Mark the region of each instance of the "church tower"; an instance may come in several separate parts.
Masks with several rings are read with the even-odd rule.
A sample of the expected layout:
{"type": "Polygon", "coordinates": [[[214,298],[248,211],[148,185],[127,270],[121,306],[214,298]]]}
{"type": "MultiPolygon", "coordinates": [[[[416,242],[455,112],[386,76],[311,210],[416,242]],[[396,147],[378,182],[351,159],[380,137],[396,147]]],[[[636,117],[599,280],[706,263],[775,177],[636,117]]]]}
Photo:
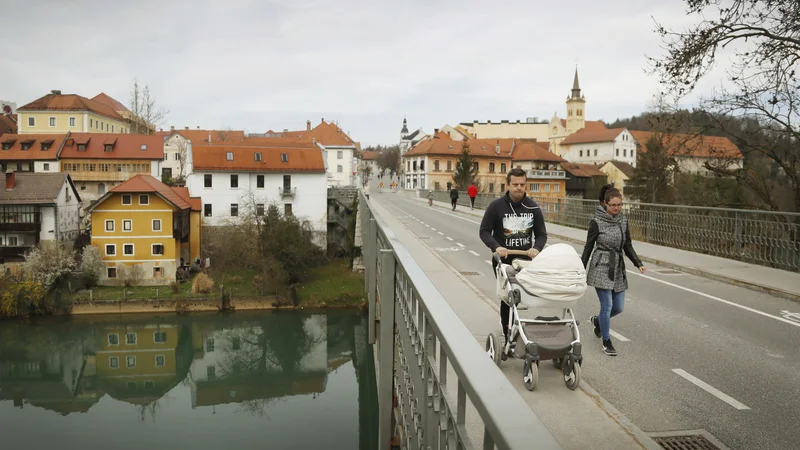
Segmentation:
{"type": "Polygon", "coordinates": [[[570,96],[567,97],[566,101],[567,111],[566,126],[567,136],[585,127],[585,97],[581,95],[581,90],[579,84],[577,66],[576,68],[573,85],[570,96]]]}
{"type": "Polygon", "coordinates": [[[407,121],[405,117],[404,116],[403,125],[403,126],[400,134],[401,140],[405,140],[409,133],[409,131],[407,127],[407,121]]]}

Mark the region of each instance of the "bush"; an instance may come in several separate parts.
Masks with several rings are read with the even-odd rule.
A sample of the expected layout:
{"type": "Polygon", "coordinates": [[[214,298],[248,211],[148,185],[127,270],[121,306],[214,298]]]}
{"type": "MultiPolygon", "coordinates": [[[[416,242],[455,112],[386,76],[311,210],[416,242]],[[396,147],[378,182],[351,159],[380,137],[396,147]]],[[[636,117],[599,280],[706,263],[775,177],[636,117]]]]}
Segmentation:
{"type": "Polygon", "coordinates": [[[192,289],[192,293],[200,293],[204,294],[211,293],[214,287],[214,282],[209,276],[204,273],[199,273],[194,279],[192,289]]]}
{"type": "Polygon", "coordinates": [[[37,313],[42,305],[46,292],[42,284],[33,280],[22,280],[18,281],[8,280],[3,284],[3,288],[0,294],[0,317],[13,317],[25,314],[28,312],[37,313]]]}
{"type": "Polygon", "coordinates": [[[47,291],[57,284],[59,280],[68,275],[75,268],[74,252],[62,243],[51,241],[43,241],[26,256],[26,261],[23,266],[23,271],[28,279],[41,283],[42,287],[47,291]]]}
{"type": "Polygon", "coordinates": [[[171,282],[169,286],[170,286],[172,293],[178,293],[179,288],[177,282],[171,282]]]}
{"type": "Polygon", "coordinates": [[[118,277],[123,283],[123,285],[127,287],[139,285],[144,278],[145,274],[144,269],[140,265],[136,264],[137,265],[126,265],[118,266],[118,277]]]}
{"type": "Polygon", "coordinates": [[[86,246],[83,250],[81,257],[81,261],[80,268],[82,272],[82,278],[87,289],[97,285],[103,270],[104,264],[100,255],[98,248],[94,246],[86,246]]]}

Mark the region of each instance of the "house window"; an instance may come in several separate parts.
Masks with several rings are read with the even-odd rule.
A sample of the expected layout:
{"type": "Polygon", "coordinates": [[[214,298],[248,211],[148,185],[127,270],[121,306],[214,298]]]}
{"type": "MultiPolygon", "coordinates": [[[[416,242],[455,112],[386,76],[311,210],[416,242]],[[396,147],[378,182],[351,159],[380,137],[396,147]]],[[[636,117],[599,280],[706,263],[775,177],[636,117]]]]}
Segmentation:
{"type": "Polygon", "coordinates": [[[227,160],[229,161],[233,161],[234,155],[233,157],[233,152],[227,152],[226,157],[227,160]]]}
{"type": "Polygon", "coordinates": [[[55,127],[56,125],[56,117],[49,117],[49,126],[51,127],[55,127]]]}
{"type": "Polygon", "coordinates": [[[337,159],[343,159],[343,151],[339,150],[338,152],[337,150],[337,159]]]}
{"type": "Polygon", "coordinates": [[[538,183],[531,183],[529,187],[531,192],[539,192],[540,190],[540,184],[538,183]]]}
{"type": "Polygon", "coordinates": [[[108,267],[107,270],[107,278],[111,279],[116,278],[117,278],[117,269],[114,267],[108,267]]]}
{"type": "Polygon", "coordinates": [[[619,157],[619,149],[616,149],[616,156],[619,157]]]}
{"type": "Polygon", "coordinates": [[[208,338],[206,342],[206,352],[209,353],[214,352],[215,350],[215,342],[213,338],[208,338]]]}
{"type": "MultiPolygon", "coordinates": [[[[154,256],[159,255],[163,255],[164,253],[164,248],[163,244],[152,244],[151,247],[151,254],[154,256]]],[[[159,267],[155,267],[157,268],[154,268],[154,277],[155,275],[155,269],[162,269],[159,267]]]]}
{"type": "Polygon", "coordinates": [[[3,142],[5,143],[2,143],[2,150],[8,150],[10,149],[12,144],[7,142],[3,142]]]}
{"type": "Polygon", "coordinates": [[[293,214],[292,211],[292,204],[284,204],[284,215],[286,216],[290,216],[293,214]]]}
{"type": "Polygon", "coordinates": [[[216,379],[215,372],[215,366],[207,366],[207,379],[210,381],[212,381],[216,379]]]}
{"type": "Polygon", "coordinates": [[[256,215],[259,216],[264,216],[265,212],[265,205],[263,204],[257,204],[256,207],[256,215]]]}
{"type": "Polygon", "coordinates": [[[264,188],[264,175],[257,175],[257,188],[264,188]]]}
{"type": "Polygon", "coordinates": [[[132,220],[124,220],[122,221],[123,227],[123,231],[126,232],[131,232],[132,230],[132,220]]]}
{"type": "Polygon", "coordinates": [[[237,217],[238,215],[238,204],[231,204],[230,207],[230,213],[231,217],[237,217]]]}
{"type": "Polygon", "coordinates": [[[152,222],[152,231],[157,232],[162,230],[161,223],[161,219],[153,219],[152,222]]]}
{"type": "Polygon", "coordinates": [[[505,185],[506,184],[502,183],[500,185],[500,192],[505,192],[505,185]]]}
{"type": "Polygon", "coordinates": [[[493,193],[494,191],[494,183],[489,183],[488,189],[490,193],[493,193]]]}
{"type": "Polygon", "coordinates": [[[132,195],[130,194],[123,194],[121,197],[121,204],[124,205],[132,205],[132,195]]]}
{"type": "Polygon", "coordinates": [[[479,172],[479,164],[478,162],[474,162],[473,165],[473,170],[477,172],[478,170],[479,172]]]}
{"type": "Polygon", "coordinates": [[[69,126],[71,127],[75,127],[76,125],[76,118],[74,117],[70,117],[69,120],[69,126]]]}
{"type": "Polygon", "coordinates": [[[119,357],[115,356],[113,356],[109,358],[109,367],[113,369],[115,369],[119,368],[119,357]]]}
{"type": "Polygon", "coordinates": [[[436,190],[440,190],[440,182],[434,182],[434,189],[436,190]]]}
{"type": "Polygon", "coordinates": [[[126,256],[133,256],[134,254],[134,244],[124,244],[123,247],[123,255],[126,256]]]}
{"type": "Polygon", "coordinates": [[[113,150],[113,145],[109,144],[105,144],[104,147],[104,152],[112,152],[113,150]]]}
{"type": "Polygon", "coordinates": [[[31,127],[35,127],[35,117],[28,117],[28,126],[31,127]]]}
{"type": "Polygon", "coordinates": [[[126,333],[126,344],[129,345],[136,345],[137,343],[137,334],[135,333],[126,333]]]}
{"type": "Polygon", "coordinates": [[[106,220],[105,223],[105,230],[108,231],[112,232],[115,231],[115,224],[114,220],[106,220]]]}
{"type": "Polygon", "coordinates": [[[167,339],[166,333],[162,331],[158,332],[154,332],[154,341],[155,343],[159,343],[161,344],[166,343],[167,339]]]}
{"type": "Polygon", "coordinates": [[[583,150],[580,150],[579,153],[579,157],[583,157],[583,150]]]}
{"type": "Polygon", "coordinates": [[[136,366],[136,357],[134,356],[127,356],[126,359],[126,367],[129,368],[135,368],[136,366]]]}
{"type": "Polygon", "coordinates": [[[147,390],[153,390],[154,388],[154,381],[150,380],[148,380],[144,382],[144,389],[147,390]]]}
{"type": "Polygon", "coordinates": [[[157,355],[155,358],[155,366],[158,367],[164,367],[165,363],[165,356],[163,355],[157,355]]]}
{"type": "Polygon", "coordinates": [[[259,162],[262,161],[262,154],[259,152],[255,152],[254,157],[255,161],[259,162]]]}
{"type": "Polygon", "coordinates": [[[598,153],[598,149],[594,149],[594,156],[597,157],[598,153]]]}
{"type": "Polygon", "coordinates": [[[111,333],[109,334],[108,335],[108,341],[109,345],[119,345],[119,334],[117,333],[111,333]]]}
{"type": "Polygon", "coordinates": [[[231,175],[230,176],[230,187],[233,188],[238,188],[238,175],[234,174],[233,174],[231,175]]]}
{"type": "Polygon", "coordinates": [[[292,188],[291,175],[283,175],[283,191],[289,193],[291,192],[292,188]]]}
{"type": "Polygon", "coordinates": [[[43,170],[45,171],[49,171],[50,169],[49,163],[44,163],[43,166],[43,170]]]}
{"type": "Polygon", "coordinates": [[[163,267],[153,267],[153,278],[163,278],[163,267]]]}
{"type": "Polygon", "coordinates": [[[337,171],[338,173],[342,173],[343,171],[343,166],[341,165],[337,165],[337,171]]]}
{"type": "Polygon", "coordinates": [[[51,147],[52,143],[48,142],[43,142],[41,145],[41,151],[47,151],[51,147]]]}
{"type": "Polygon", "coordinates": [[[544,192],[549,192],[550,190],[550,184],[544,184],[544,192]]]}
{"type": "Polygon", "coordinates": [[[281,156],[281,162],[285,163],[288,162],[288,154],[286,153],[282,153],[281,156]]]}
{"type": "Polygon", "coordinates": [[[627,157],[627,149],[623,149],[623,157],[627,157]]]}
{"type": "Polygon", "coordinates": [[[30,142],[25,142],[21,143],[21,150],[28,150],[30,147],[30,142]]]}
{"type": "Polygon", "coordinates": [[[78,152],[85,152],[86,150],[86,144],[78,144],[77,148],[78,152]]]}
{"type": "Polygon", "coordinates": [[[207,217],[212,217],[212,205],[210,204],[204,204],[204,216],[207,217]]]}
{"type": "Polygon", "coordinates": [[[13,247],[18,246],[18,238],[15,236],[11,236],[13,237],[8,237],[8,246],[9,246],[13,247]]]}
{"type": "Polygon", "coordinates": [[[560,192],[560,185],[558,184],[554,184],[553,187],[553,192],[557,192],[556,193],[560,192]]]}
{"type": "Polygon", "coordinates": [[[440,164],[439,160],[434,160],[434,171],[439,171],[439,164],[440,164]]]}
{"type": "Polygon", "coordinates": [[[204,187],[207,188],[211,188],[212,186],[212,174],[204,174],[204,187]]]}
{"type": "Polygon", "coordinates": [[[501,163],[500,168],[500,172],[502,173],[506,173],[506,165],[505,163],[501,163]]]}
{"type": "Polygon", "coordinates": [[[139,197],[139,205],[149,205],[149,195],[147,194],[140,194],[139,197]]]}
{"type": "MultiPolygon", "coordinates": [[[[489,171],[490,173],[495,172],[495,163],[491,162],[489,164],[489,171]]],[[[491,189],[490,192],[492,192],[491,189]]]]}

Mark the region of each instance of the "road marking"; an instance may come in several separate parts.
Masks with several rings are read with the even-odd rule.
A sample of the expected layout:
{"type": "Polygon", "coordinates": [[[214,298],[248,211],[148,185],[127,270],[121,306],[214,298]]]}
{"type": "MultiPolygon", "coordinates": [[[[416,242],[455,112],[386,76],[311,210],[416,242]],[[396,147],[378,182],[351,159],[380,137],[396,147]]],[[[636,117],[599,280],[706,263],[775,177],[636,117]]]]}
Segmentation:
{"type": "Polygon", "coordinates": [[[456,243],[457,245],[463,248],[465,248],[465,245],[464,245],[460,243],[456,243]]]}
{"type": "Polygon", "coordinates": [[[442,232],[437,232],[438,234],[443,235],[445,234],[442,232]]]}
{"type": "Polygon", "coordinates": [[[800,313],[797,313],[791,312],[787,310],[781,310],[780,312],[782,317],[783,316],[786,320],[787,319],[800,323],[800,313]]]}
{"type": "Polygon", "coordinates": [[[692,383],[738,410],[749,410],[750,408],[699,379],[681,369],[672,369],[673,372],[684,378],[692,383]]]}
{"type": "Polygon", "coordinates": [[[436,229],[432,227],[431,228],[432,231],[436,231],[436,229]]]}
{"type": "Polygon", "coordinates": [[[714,300],[732,306],[757,314],[795,326],[800,327],[800,322],[796,322],[785,318],[776,316],[759,310],[742,305],[714,296],[707,294],[669,282],[648,276],[636,271],[629,270],[626,272],[651,280],[664,284],[714,300]]]}
{"type": "Polygon", "coordinates": [[[484,261],[490,265],[492,265],[492,262],[493,261],[489,260],[484,261]]]}
{"type": "Polygon", "coordinates": [[[470,250],[469,252],[475,256],[480,256],[480,254],[474,251],[470,250]]]}
{"type": "Polygon", "coordinates": [[[431,227],[427,224],[424,225],[429,228],[431,227]]]}
{"type": "Polygon", "coordinates": [[[447,237],[445,238],[451,241],[453,241],[453,238],[449,237],[447,237]]]}
{"type": "Polygon", "coordinates": [[[614,337],[619,341],[624,342],[630,342],[630,339],[627,338],[616,332],[612,330],[609,330],[610,335],[614,337]]]}

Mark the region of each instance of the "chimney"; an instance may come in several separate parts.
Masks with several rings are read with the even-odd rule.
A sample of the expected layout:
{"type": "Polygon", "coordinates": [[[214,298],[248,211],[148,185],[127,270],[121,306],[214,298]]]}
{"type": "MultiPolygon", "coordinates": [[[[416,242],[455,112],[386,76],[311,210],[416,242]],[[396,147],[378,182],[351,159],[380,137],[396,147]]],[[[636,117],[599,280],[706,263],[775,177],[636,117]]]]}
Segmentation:
{"type": "Polygon", "coordinates": [[[185,130],[188,130],[190,128],[187,126],[185,126],[185,130]]]}
{"type": "Polygon", "coordinates": [[[434,135],[438,134],[439,133],[439,129],[437,128],[435,128],[434,131],[434,135]]]}
{"type": "Polygon", "coordinates": [[[212,142],[212,138],[210,130],[208,133],[208,142],[210,143],[212,142]]]}
{"type": "Polygon", "coordinates": [[[200,130],[200,126],[195,127],[199,130],[200,130]]]}
{"type": "Polygon", "coordinates": [[[51,90],[51,94],[56,95],[61,95],[61,90],[51,90]]]}
{"type": "Polygon", "coordinates": [[[307,120],[307,131],[311,131],[312,127],[311,129],[311,121],[309,120],[307,120]]]}
{"type": "Polygon", "coordinates": [[[501,147],[500,142],[501,141],[497,140],[495,148],[496,154],[499,155],[501,151],[501,147]]]}
{"type": "Polygon", "coordinates": [[[159,128],[159,131],[162,132],[164,131],[163,128],[159,128]]]}
{"type": "Polygon", "coordinates": [[[324,118],[321,118],[321,123],[324,123],[324,118]]]}
{"type": "Polygon", "coordinates": [[[15,187],[15,173],[14,171],[10,171],[5,174],[6,180],[6,190],[13,190],[15,187]]]}
{"type": "Polygon", "coordinates": [[[170,130],[173,131],[174,131],[175,127],[174,126],[170,126],[170,130]]]}

